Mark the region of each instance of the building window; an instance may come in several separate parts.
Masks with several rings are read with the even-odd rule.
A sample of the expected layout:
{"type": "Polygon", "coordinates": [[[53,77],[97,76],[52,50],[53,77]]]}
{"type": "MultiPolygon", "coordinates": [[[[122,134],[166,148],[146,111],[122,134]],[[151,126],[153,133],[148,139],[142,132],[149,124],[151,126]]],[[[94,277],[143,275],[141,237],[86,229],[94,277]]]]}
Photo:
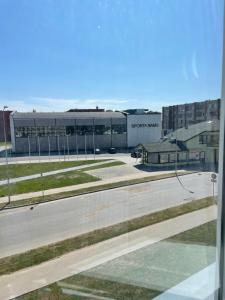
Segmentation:
{"type": "Polygon", "coordinates": [[[161,153],[160,156],[160,162],[161,164],[166,163],[170,162],[169,161],[169,154],[161,153]]]}
{"type": "Polygon", "coordinates": [[[93,133],[93,126],[91,125],[83,125],[79,126],[80,125],[76,126],[76,131],[78,135],[86,135],[84,134],[88,135],[92,135],[93,133]]]}
{"type": "Polygon", "coordinates": [[[176,153],[170,153],[169,156],[169,162],[176,162],[176,153]]]}
{"type": "Polygon", "coordinates": [[[75,133],[75,126],[66,126],[66,135],[74,135],[75,133]]]}
{"type": "Polygon", "coordinates": [[[117,125],[112,125],[112,134],[123,134],[127,132],[126,125],[127,124],[119,124],[117,125]]]}
{"type": "Polygon", "coordinates": [[[95,125],[95,134],[98,135],[110,135],[111,133],[111,128],[110,126],[102,125],[95,125]]]}

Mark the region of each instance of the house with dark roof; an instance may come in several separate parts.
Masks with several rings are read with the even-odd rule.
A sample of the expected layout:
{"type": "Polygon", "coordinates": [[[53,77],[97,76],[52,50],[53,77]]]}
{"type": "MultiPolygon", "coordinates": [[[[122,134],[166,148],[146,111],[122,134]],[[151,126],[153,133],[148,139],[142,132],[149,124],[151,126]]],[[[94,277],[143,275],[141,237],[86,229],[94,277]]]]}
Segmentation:
{"type": "Polygon", "coordinates": [[[219,120],[214,121],[208,121],[199,123],[185,128],[181,128],[168,135],[161,141],[156,143],[139,145],[138,148],[142,150],[143,155],[142,156],[143,163],[153,167],[160,168],[172,166],[176,163],[177,166],[194,165],[201,165],[206,168],[211,169],[218,165],[219,132],[219,120]]]}

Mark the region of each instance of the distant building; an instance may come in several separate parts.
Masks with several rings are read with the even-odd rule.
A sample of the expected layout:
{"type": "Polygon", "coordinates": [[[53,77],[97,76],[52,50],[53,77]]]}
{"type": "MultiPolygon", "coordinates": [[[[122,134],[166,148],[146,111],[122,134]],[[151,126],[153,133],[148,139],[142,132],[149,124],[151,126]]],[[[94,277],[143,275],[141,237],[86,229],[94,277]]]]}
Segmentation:
{"type": "Polygon", "coordinates": [[[161,113],[155,113],[132,114],[121,112],[113,112],[82,110],[70,112],[54,113],[40,113],[36,112],[30,113],[23,113],[15,112],[11,114],[10,121],[12,141],[12,148],[13,152],[21,153],[38,152],[67,152],[69,151],[74,152],[87,150],[92,152],[94,148],[107,149],[114,147],[118,149],[123,149],[135,147],[141,143],[150,143],[159,141],[161,137],[161,113]]]}
{"type": "Polygon", "coordinates": [[[81,108],[71,109],[67,111],[69,112],[105,112],[105,109],[99,109],[98,106],[94,109],[79,109],[81,108]]]}
{"type": "Polygon", "coordinates": [[[5,118],[5,122],[6,138],[7,142],[10,141],[11,141],[10,128],[10,115],[11,111],[2,111],[1,109],[0,114],[0,142],[3,142],[5,140],[4,135],[4,124],[3,120],[5,118]],[[3,115],[4,113],[4,117],[3,119],[3,116],[3,115]]]}
{"type": "Polygon", "coordinates": [[[161,142],[150,144],[145,144],[139,145],[143,153],[143,163],[156,168],[167,168],[171,166],[174,167],[175,161],[179,167],[180,166],[194,165],[214,171],[218,165],[218,161],[219,153],[218,155],[219,143],[219,123],[218,119],[213,121],[208,121],[189,126],[188,128],[182,128],[175,131],[164,138],[161,142]]]}
{"type": "Polygon", "coordinates": [[[175,105],[162,108],[162,124],[163,136],[174,130],[201,122],[212,120],[219,120],[220,116],[220,99],[215,100],[208,100],[201,102],[188,103],[188,104],[175,105]]]}

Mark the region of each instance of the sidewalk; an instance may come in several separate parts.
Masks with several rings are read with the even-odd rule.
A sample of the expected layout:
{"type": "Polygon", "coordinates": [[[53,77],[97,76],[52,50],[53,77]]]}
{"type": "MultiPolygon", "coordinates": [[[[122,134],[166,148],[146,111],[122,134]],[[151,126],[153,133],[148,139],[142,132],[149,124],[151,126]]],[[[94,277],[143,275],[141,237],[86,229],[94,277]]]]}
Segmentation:
{"type": "Polygon", "coordinates": [[[153,244],[160,241],[215,219],[217,209],[215,205],[207,208],[190,213],[137,230],[119,236],[82,249],[77,250],[53,260],[41,264],[37,266],[31,267],[8,275],[0,276],[0,296],[1,300],[7,300],[21,295],[76,274],[117,258],[134,251],[153,244]]]}
{"type": "MultiPolygon", "coordinates": [[[[44,189],[44,194],[45,196],[65,192],[74,191],[85,188],[100,186],[106,184],[117,183],[123,181],[141,178],[160,175],[174,173],[174,171],[155,171],[157,172],[149,173],[142,172],[135,174],[123,176],[118,176],[115,178],[103,179],[99,181],[92,182],[63,187],[45,190],[44,189]]],[[[39,197],[44,195],[42,191],[37,191],[39,192],[33,192],[11,196],[11,201],[15,201],[27,199],[35,197],[39,197]]],[[[0,203],[4,203],[8,202],[8,198],[7,196],[5,197],[1,197],[0,199],[0,203]]],[[[181,170],[177,172],[179,173],[178,174],[185,171],[181,170]]]]}
{"type": "MultiPolygon", "coordinates": [[[[100,162],[77,166],[65,168],[63,169],[59,169],[42,173],[35,174],[21,177],[13,178],[12,177],[9,181],[10,184],[13,183],[19,182],[31,179],[34,179],[47,176],[63,173],[64,173],[77,170],[81,170],[89,167],[102,165],[116,161],[114,160],[108,160],[106,161],[100,162]]],[[[0,180],[0,186],[8,183],[7,180],[0,180]]]]}

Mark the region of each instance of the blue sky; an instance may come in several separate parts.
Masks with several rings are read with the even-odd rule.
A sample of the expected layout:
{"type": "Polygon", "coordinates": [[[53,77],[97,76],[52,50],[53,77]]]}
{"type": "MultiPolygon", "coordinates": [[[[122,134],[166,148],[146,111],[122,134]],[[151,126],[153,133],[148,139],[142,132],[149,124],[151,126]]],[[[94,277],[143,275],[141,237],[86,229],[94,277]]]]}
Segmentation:
{"type": "Polygon", "coordinates": [[[160,110],[163,105],[167,105],[211,99],[220,97],[221,79],[222,45],[223,0],[62,0],[0,0],[0,104],[19,111],[28,111],[34,108],[40,111],[61,111],[77,107],[93,107],[97,105],[106,109],[147,108],[154,110],[160,110]]]}

